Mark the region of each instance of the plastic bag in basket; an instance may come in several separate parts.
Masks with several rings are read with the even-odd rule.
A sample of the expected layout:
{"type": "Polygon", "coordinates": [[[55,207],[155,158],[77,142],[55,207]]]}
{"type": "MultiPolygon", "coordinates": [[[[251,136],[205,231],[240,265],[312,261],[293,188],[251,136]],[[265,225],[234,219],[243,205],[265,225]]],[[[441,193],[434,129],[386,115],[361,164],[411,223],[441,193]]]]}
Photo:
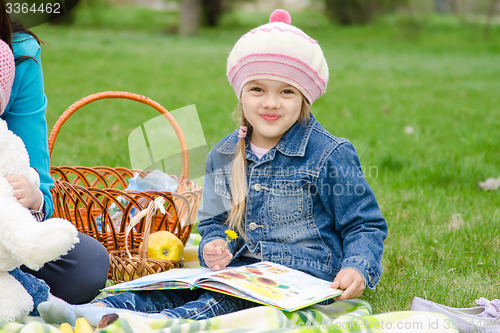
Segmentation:
{"type": "MultiPolygon", "coordinates": [[[[148,173],[144,178],[134,173],[134,177],[129,180],[129,184],[125,190],[126,191],[165,191],[174,192],[177,190],[178,184],[177,180],[160,170],[155,170],[148,173]]],[[[124,213],[119,209],[117,205],[113,203],[109,208],[108,213],[115,228],[119,228],[124,213]]],[[[128,205],[128,200],[121,196],[116,199],[124,206],[128,205]]],[[[96,223],[99,229],[101,227],[101,223],[103,216],[102,214],[96,218],[96,223]]],[[[133,207],[129,215],[132,219],[138,212],[137,208],[133,207]]],[[[141,204],[145,204],[145,197],[138,200],[141,204]]]]}

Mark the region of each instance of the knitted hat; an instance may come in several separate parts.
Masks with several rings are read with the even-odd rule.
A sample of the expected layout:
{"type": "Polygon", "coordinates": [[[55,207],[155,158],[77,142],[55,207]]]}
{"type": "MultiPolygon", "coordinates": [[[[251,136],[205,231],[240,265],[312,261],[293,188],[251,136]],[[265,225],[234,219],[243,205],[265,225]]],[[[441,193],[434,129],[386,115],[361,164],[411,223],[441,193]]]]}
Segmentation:
{"type": "Polygon", "coordinates": [[[295,26],[291,25],[291,18],[288,12],[278,9],[273,12],[270,17],[270,23],[260,26],[243,35],[234,46],[228,58],[227,65],[227,76],[239,100],[244,85],[249,81],[261,79],[271,79],[285,82],[300,90],[311,105],[319,96],[325,93],[329,75],[327,64],[322,51],[317,42],[295,26]]]}
{"type": "Polygon", "coordinates": [[[4,42],[0,39],[0,115],[4,112],[7,105],[9,101],[10,97],[11,90],[14,79],[15,73],[15,66],[14,57],[12,52],[9,46],[4,42]]]}

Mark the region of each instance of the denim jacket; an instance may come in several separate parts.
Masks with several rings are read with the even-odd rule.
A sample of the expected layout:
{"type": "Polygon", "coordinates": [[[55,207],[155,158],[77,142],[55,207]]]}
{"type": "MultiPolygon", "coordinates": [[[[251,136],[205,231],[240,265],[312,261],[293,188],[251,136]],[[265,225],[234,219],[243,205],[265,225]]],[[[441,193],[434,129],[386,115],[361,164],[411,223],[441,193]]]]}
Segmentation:
{"type": "MultiPolygon", "coordinates": [[[[234,256],[230,265],[237,265],[241,255],[247,251],[261,255],[263,260],[275,262],[332,282],[339,270],[350,267],[358,270],[364,278],[367,286],[373,290],[383,273],[381,264],[384,240],[387,235],[387,223],[382,215],[373,192],[364,178],[356,151],[348,140],[331,135],[321,126],[312,115],[307,122],[297,122],[285,133],[281,140],[260,159],[249,149],[249,137],[245,138],[247,146],[246,154],[247,164],[248,195],[246,208],[245,227],[246,241],[242,236],[228,244],[234,256]]],[[[231,208],[231,196],[230,183],[232,162],[236,149],[238,131],[234,131],[212,149],[207,159],[202,204],[198,212],[199,223],[198,230],[202,238],[199,247],[199,257],[202,265],[206,266],[202,254],[203,245],[218,238],[225,239],[227,227],[224,223],[231,208]]]]}

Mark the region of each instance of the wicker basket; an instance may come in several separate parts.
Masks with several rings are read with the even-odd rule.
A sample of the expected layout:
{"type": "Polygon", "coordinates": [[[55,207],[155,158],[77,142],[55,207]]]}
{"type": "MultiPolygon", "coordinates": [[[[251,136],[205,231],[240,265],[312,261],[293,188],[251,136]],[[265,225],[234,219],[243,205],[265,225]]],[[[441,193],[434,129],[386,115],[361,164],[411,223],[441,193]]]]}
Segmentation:
{"type": "MultiPolygon", "coordinates": [[[[183,266],[184,262],[183,258],[177,261],[169,260],[160,260],[147,257],[147,250],[150,235],[154,230],[154,225],[153,220],[159,204],[162,207],[165,201],[162,197],[158,197],[153,201],[149,202],[148,207],[136,215],[136,217],[132,218],[126,230],[132,230],[139,219],[145,218],[144,232],[142,246],[141,250],[134,250],[130,251],[127,246],[122,250],[110,251],[110,270],[111,280],[115,283],[120,283],[141,277],[150,274],[165,271],[174,268],[179,268],[183,266]]],[[[128,238],[125,239],[126,246],[128,242],[128,238]]]]}
{"type": "MultiPolygon", "coordinates": [[[[63,124],[80,108],[94,101],[109,98],[119,98],[137,101],[153,107],[166,117],[174,129],[180,144],[182,157],[182,168],[180,177],[173,176],[178,182],[178,188],[175,192],[161,191],[125,191],[129,181],[136,173],[144,177],[148,171],[118,167],[113,168],[104,166],[87,167],[81,166],[67,166],[51,167],[51,175],[54,180],[55,185],[52,191],[54,202],[54,217],[64,218],[72,222],[80,232],[90,235],[98,240],[107,248],[108,252],[125,249],[126,228],[130,220],[130,212],[134,209],[141,211],[145,209],[158,197],[163,197],[165,201],[166,214],[156,213],[152,218],[152,231],[165,230],[169,231],[175,235],[185,244],[188,240],[201,198],[201,188],[188,179],[189,169],[188,150],[182,131],[173,117],[158,103],[146,97],[128,92],[121,92],[111,91],[94,94],[77,101],[64,112],[54,126],[49,137],[49,152],[51,156],[57,136],[63,124]],[[120,223],[113,222],[109,213],[109,208],[113,205],[114,209],[118,208],[121,213],[120,223]]],[[[128,241],[131,252],[137,249],[143,240],[145,230],[144,219],[128,233],[128,241]]]]}

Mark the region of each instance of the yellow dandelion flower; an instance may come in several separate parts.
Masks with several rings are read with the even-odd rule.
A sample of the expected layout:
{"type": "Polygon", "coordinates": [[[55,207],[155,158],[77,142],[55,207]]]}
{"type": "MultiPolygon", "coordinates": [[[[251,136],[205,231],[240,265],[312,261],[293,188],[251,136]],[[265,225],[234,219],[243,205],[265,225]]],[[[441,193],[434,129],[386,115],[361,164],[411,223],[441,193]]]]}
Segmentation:
{"type": "Polygon", "coordinates": [[[225,233],[227,234],[227,238],[231,240],[237,239],[238,237],[238,236],[237,232],[236,232],[232,230],[226,230],[225,233]]]}
{"type": "Polygon", "coordinates": [[[227,236],[226,237],[226,241],[222,248],[220,249],[224,250],[229,243],[233,240],[238,238],[238,233],[232,230],[226,230],[225,232],[227,236]]]}

